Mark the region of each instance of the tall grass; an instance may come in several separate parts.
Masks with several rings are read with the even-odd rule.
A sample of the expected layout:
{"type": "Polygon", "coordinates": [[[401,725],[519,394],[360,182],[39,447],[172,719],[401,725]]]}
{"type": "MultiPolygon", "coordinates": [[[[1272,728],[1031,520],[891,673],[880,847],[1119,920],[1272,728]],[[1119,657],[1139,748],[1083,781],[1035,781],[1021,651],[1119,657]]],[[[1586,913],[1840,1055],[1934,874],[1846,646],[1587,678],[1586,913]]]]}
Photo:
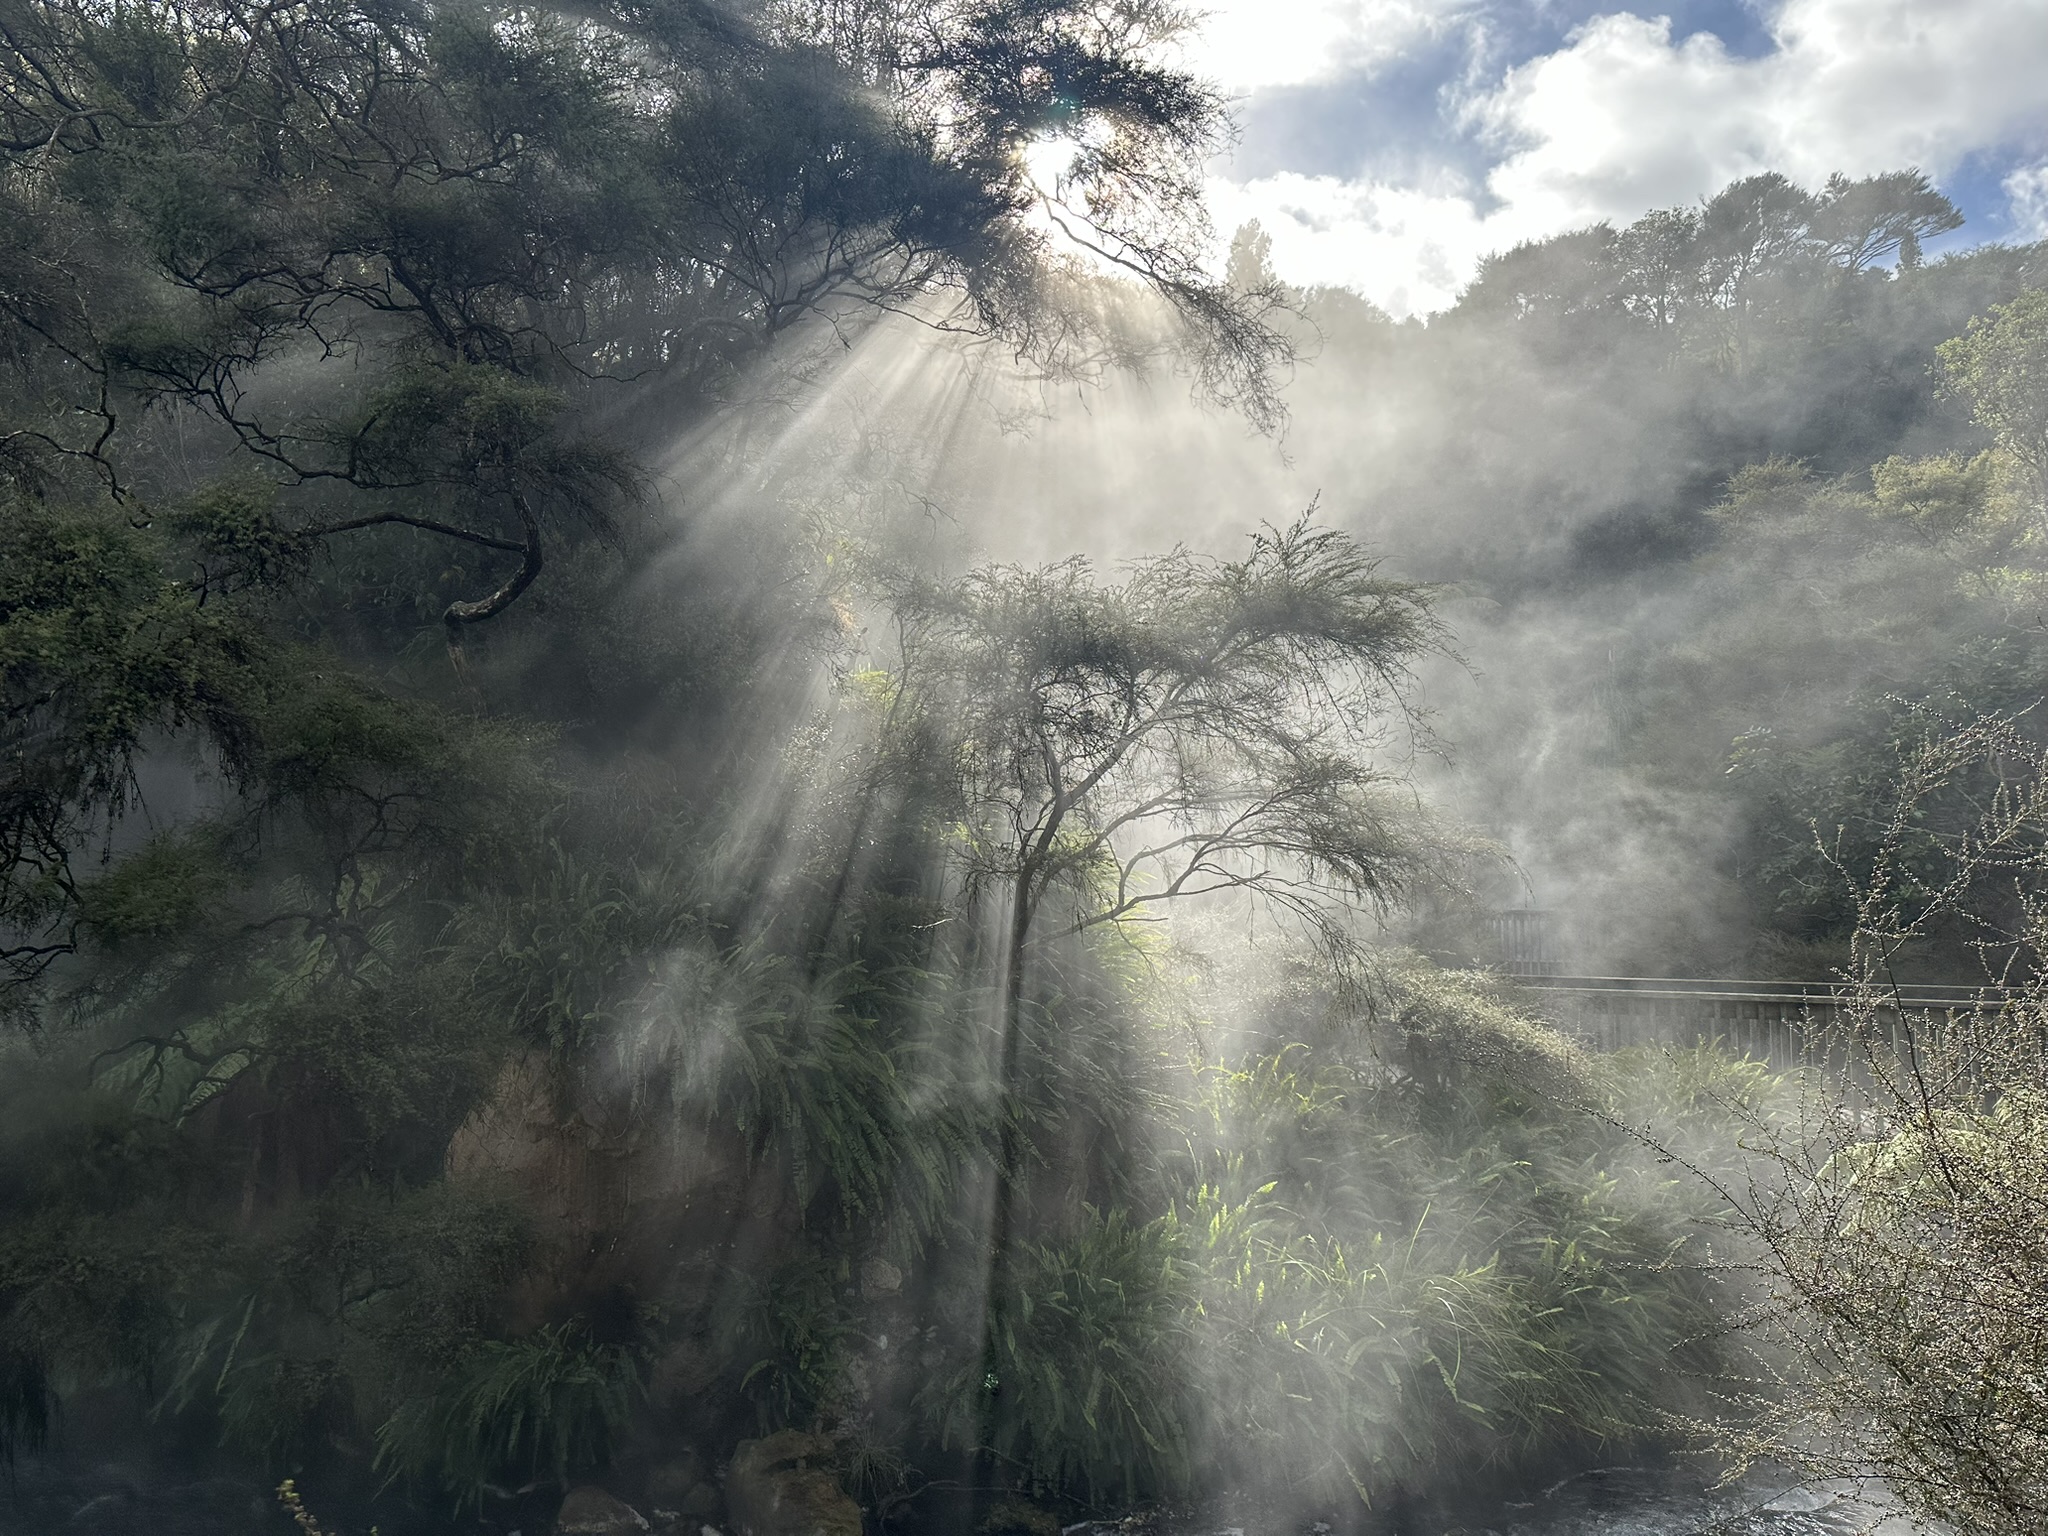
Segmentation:
{"type": "Polygon", "coordinates": [[[996,1318],[995,1371],[965,1358],[925,1395],[930,1423],[955,1445],[990,1423],[992,1464],[1023,1485],[1100,1502],[1245,1489],[1328,1504],[1489,1472],[1502,1475],[1651,1438],[1712,1366],[1722,1303],[1688,1257],[1687,1211],[1614,1125],[1604,1074],[1561,1039],[1491,995],[1425,973],[1423,986],[1394,985],[1388,1014],[1370,1031],[1356,1019],[1302,1039],[1255,1038],[1236,1060],[1205,1062],[1184,1075],[1180,1150],[1159,1168],[1167,1207],[1148,1220],[1129,1210],[1089,1211],[1057,1239],[1027,1246],[996,1318]]]}
{"type": "Polygon", "coordinates": [[[376,1466],[392,1478],[438,1485],[454,1496],[458,1507],[478,1504],[487,1488],[543,1484],[564,1486],[604,1465],[638,1403],[642,1387],[637,1361],[627,1347],[594,1343],[579,1323],[540,1328],[520,1339],[485,1342],[448,1374],[437,1393],[409,1398],[377,1430],[376,1466]]]}
{"type": "Polygon", "coordinates": [[[927,1410],[943,1440],[968,1445],[981,1425],[994,1424],[990,1449],[1004,1466],[1024,1469],[1033,1488],[1125,1500],[1189,1486],[1194,1471],[1189,1394],[1201,1281],[1179,1224],[1170,1217],[1136,1225],[1125,1214],[1090,1212],[1081,1230],[1065,1242],[1028,1244],[1008,1272],[1011,1294],[992,1310],[997,1330],[991,1373],[979,1356],[927,1393],[927,1410]]]}

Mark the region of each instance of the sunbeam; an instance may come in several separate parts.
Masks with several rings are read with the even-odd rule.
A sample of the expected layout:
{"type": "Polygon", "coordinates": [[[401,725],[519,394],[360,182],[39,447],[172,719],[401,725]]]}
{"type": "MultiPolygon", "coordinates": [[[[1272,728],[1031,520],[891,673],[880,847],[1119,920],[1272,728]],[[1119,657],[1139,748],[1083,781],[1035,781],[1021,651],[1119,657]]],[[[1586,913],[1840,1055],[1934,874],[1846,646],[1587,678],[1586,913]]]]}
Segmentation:
{"type": "Polygon", "coordinates": [[[7,0],[0,8],[0,1536],[2038,1536],[2048,1502],[2048,245],[1963,244],[1956,162],[1886,146],[1977,144],[2032,120],[2009,0],[1883,0],[1884,27],[1849,27],[1839,0],[1646,19],[1581,6],[1288,5],[1205,20],[1172,0],[7,0]],[[1803,145],[1858,139],[1827,177],[1751,163],[1816,60],[1927,58],[1879,91],[1799,94],[1803,145]],[[1360,219],[1430,267],[1398,319],[1304,265],[1360,219]],[[1234,144],[1264,221],[1210,222],[1234,144]],[[1400,210],[1464,207],[1470,252],[1400,210]]]}

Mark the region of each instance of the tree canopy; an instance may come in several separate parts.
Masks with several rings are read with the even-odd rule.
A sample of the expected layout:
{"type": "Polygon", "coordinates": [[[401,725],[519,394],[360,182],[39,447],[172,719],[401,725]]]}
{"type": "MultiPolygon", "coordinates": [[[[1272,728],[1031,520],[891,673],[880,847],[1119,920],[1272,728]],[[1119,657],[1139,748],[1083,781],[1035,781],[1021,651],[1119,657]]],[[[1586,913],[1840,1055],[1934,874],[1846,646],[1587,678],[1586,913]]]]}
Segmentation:
{"type": "Polygon", "coordinates": [[[609,526],[635,487],[635,465],[601,419],[629,407],[701,408],[729,390],[764,348],[807,321],[845,329],[881,312],[1002,340],[1043,367],[1070,370],[1180,342],[1205,386],[1266,413],[1278,336],[1261,323],[1262,303],[1204,278],[1198,167],[1223,126],[1219,99],[1154,53],[1185,20],[1172,6],[1037,0],[862,8],[777,3],[554,8],[405,4],[244,7],[178,0],[131,8],[42,0],[10,10],[0,54],[0,216],[9,231],[0,259],[8,364],[0,458],[16,491],[89,483],[131,513],[191,487],[191,465],[259,477],[279,498],[263,517],[278,538],[314,541],[386,524],[466,545],[474,585],[441,609],[450,633],[498,614],[533,583],[552,540],[609,526]],[[1178,326],[1118,321],[1115,294],[1034,216],[1054,200],[1067,230],[1140,278],[1178,326]],[[1023,151],[1048,137],[1078,147],[1055,192],[1032,183],[1023,151]]]}
{"type": "Polygon", "coordinates": [[[1420,726],[1410,696],[1411,667],[1446,641],[1423,588],[1379,575],[1378,562],[1342,533],[1304,519],[1257,535],[1245,559],[1223,562],[1184,551],[1138,563],[1115,585],[1102,585],[1082,560],[1038,570],[982,569],[953,586],[916,585],[894,602],[902,637],[899,686],[958,773],[962,875],[969,904],[1003,914],[1013,978],[1035,942],[1137,920],[1162,902],[1229,891],[1262,897],[1334,936],[1348,907],[1390,902],[1427,857],[1396,797],[1420,726]]]}

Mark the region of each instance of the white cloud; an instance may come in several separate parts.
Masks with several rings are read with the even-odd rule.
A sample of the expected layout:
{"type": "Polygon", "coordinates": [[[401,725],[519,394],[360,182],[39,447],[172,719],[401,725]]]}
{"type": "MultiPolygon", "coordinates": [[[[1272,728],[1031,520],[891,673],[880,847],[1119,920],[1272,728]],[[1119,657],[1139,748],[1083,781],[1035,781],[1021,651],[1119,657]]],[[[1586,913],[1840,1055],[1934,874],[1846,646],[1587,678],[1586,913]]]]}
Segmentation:
{"type": "Polygon", "coordinates": [[[2048,162],[2035,166],[2016,170],[2003,179],[2002,187],[2009,199],[2009,219],[2012,237],[2021,241],[2048,240],[2048,162]]]}
{"type": "MultiPolygon", "coordinates": [[[[1425,310],[1446,302],[1485,250],[1604,218],[1626,221],[1651,207],[1691,202],[1740,176],[1772,168],[1813,184],[1835,169],[1861,175],[1913,164],[1939,177],[1970,154],[2017,143],[2048,145],[2048,30],[2039,0],[1784,0],[1771,24],[1776,50],[1756,59],[1735,57],[1704,32],[1674,43],[1668,20],[1623,13],[1600,17],[1572,33],[1565,47],[1516,67],[1468,107],[1469,122],[1501,155],[1485,177],[1486,214],[1475,196],[1284,175],[1260,179],[1218,198],[1224,220],[1257,215],[1271,230],[1281,271],[1301,281],[1347,281],[1396,311],[1425,310]],[[1452,282],[1437,282],[1426,268],[1449,264],[1452,282]]],[[[2027,172],[2008,190],[2048,216],[2048,172],[2027,172]]]]}
{"type": "Polygon", "coordinates": [[[1221,0],[1210,7],[1200,34],[1188,41],[1187,62],[1196,72],[1234,94],[1319,80],[1342,72],[1369,69],[1375,62],[1401,54],[1432,33],[1444,18],[1469,6],[1469,0],[1221,0]]]}
{"type": "Polygon", "coordinates": [[[1448,306],[1483,254],[1517,238],[1500,219],[1481,218],[1470,199],[1411,188],[1284,173],[1241,186],[1219,179],[1210,183],[1210,202],[1219,227],[1228,230],[1256,218],[1272,239],[1274,268],[1290,281],[1305,286],[1324,284],[1352,286],[1399,318],[1448,306]]]}
{"type": "Polygon", "coordinates": [[[1489,127],[1526,144],[1495,169],[1488,187],[1513,202],[1549,202],[1561,215],[1626,217],[1651,205],[1691,199],[1740,175],[1773,168],[1812,182],[1837,169],[1860,175],[1913,163],[1938,174],[1970,152],[2048,129],[2048,32],[2038,0],[1788,0],[1773,25],[1778,50],[1758,59],[1733,58],[1707,33],[1673,44],[1668,21],[1623,14],[1600,18],[1579,30],[1567,48],[1517,67],[1481,109],[1489,127]]]}

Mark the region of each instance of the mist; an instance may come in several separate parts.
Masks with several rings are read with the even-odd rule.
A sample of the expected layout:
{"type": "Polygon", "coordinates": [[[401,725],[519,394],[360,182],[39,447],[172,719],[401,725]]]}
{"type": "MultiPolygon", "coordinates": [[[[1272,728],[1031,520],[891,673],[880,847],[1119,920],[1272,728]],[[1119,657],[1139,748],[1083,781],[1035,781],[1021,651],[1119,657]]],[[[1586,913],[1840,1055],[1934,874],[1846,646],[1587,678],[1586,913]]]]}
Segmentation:
{"type": "Polygon", "coordinates": [[[1285,392],[1285,429],[1266,436],[1200,401],[1170,367],[1081,389],[1046,390],[927,344],[915,369],[854,363],[821,401],[815,436],[836,480],[892,489],[912,503],[887,536],[939,564],[1039,563],[1081,553],[1104,568],[1178,544],[1227,555],[1259,527],[1305,510],[1358,536],[1400,576],[1437,587],[1457,652],[1427,665],[1423,697],[1436,739],[1421,776],[1431,796],[1505,849],[1516,871],[1487,892],[1493,902],[1558,910],[1582,974],[1825,976],[1837,959],[1820,931],[1788,931],[1744,874],[1815,830],[1770,814],[1728,780],[1744,741],[1816,745],[1857,732],[1856,712],[1947,690],[1941,709],[2026,707],[2026,689],[1956,698],[1950,675],[1964,628],[2003,644],[2025,617],[1997,604],[1968,617],[1954,590],[1964,556],[1896,509],[1890,535],[1877,508],[1869,539],[1821,518],[1793,530],[1725,514],[1731,481],[1748,467],[1784,462],[1809,493],[1869,497],[1874,465],[1980,453],[1991,443],[1963,400],[1943,396],[1935,347],[2038,279],[2040,247],[1986,247],[1909,270],[1786,274],[1741,366],[1731,361],[1728,314],[1709,302],[1668,322],[1636,318],[1627,278],[1568,236],[1502,260],[1451,312],[1397,324],[1343,290],[1292,291],[1303,352],[1285,392]],[[1842,631],[1886,624],[1885,607],[1929,626],[1864,646],[1842,631]],[[1515,263],[1538,274],[1515,290],[1515,263]]]}
{"type": "Polygon", "coordinates": [[[2045,246],[1923,254],[1962,214],[1914,169],[1802,187],[1776,174],[1489,256],[1451,309],[1397,322],[1346,289],[1297,287],[1256,225],[1214,232],[1201,209],[1231,103],[1172,61],[1176,15],[1078,4],[241,10],[36,0],[0,51],[0,668],[0,1459],[0,1532],[791,1536],[1382,1536],[1463,1528],[1564,1535],[1616,1511],[1631,1532],[1949,1517],[2008,1536],[2037,1504],[2038,1364],[2025,1285],[1999,1280],[1997,1328],[1942,1298],[1949,1233],[1996,1279],[2037,1248],[2048,755],[2040,745],[2045,246]],[[1935,1423],[1967,1378],[2007,1437],[1955,1450],[1935,1423]],[[1948,1375],[1872,1390],[1924,1354],[1948,1375]]]}

